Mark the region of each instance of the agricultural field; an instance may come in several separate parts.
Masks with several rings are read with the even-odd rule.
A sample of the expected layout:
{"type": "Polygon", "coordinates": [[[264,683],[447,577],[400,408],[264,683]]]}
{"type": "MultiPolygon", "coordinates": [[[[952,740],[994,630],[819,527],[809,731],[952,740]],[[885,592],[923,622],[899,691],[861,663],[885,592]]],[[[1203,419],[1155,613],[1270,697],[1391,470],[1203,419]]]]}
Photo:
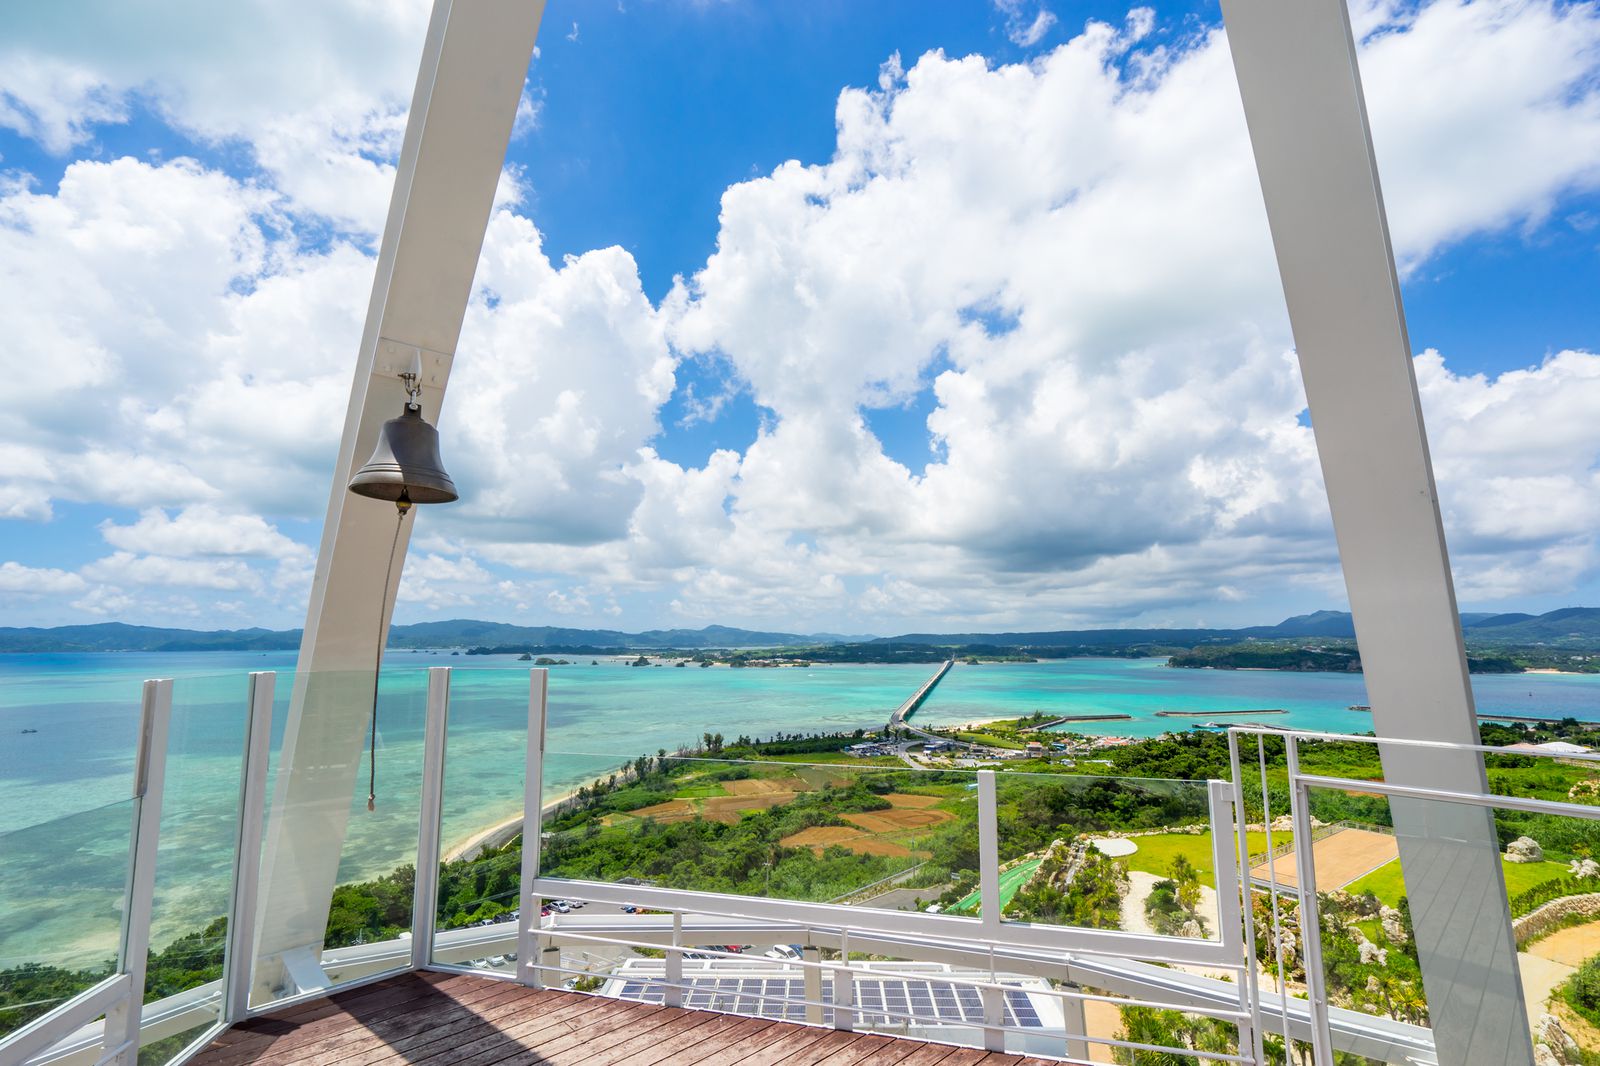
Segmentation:
{"type": "Polygon", "coordinates": [[[888,809],[847,813],[840,816],[847,826],[813,826],[779,841],[784,847],[807,847],[820,856],[827,847],[838,846],[857,853],[904,857],[928,858],[930,853],[916,848],[920,838],[933,828],[955,820],[956,814],[935,807],[948,798],[939,795],[892,792],[883,797],[890,805],[888,809]]]}

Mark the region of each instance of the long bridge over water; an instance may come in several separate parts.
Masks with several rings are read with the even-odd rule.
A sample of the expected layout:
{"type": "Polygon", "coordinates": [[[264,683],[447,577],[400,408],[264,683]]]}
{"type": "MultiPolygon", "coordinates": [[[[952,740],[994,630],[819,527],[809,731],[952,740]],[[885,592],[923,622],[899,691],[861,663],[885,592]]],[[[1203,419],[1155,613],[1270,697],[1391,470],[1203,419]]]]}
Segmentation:
{"type": "Polygon", "coordinates": [[[890,735],[904,731],[912,732],[931,740],[940,740],[944,739],[908,725],[906,719],[919,708],[928,696],[954,665],[954,660],[946,660],[932,676],[909,698],[894,711],[887,724],[886,731],[890,735]]]}

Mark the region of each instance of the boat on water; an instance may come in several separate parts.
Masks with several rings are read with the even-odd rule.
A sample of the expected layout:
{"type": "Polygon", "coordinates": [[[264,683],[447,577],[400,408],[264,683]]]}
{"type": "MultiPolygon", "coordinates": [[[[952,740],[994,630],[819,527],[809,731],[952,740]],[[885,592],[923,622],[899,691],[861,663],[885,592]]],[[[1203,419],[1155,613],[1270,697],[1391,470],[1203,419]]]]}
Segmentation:
{"type": "Polygon", "coordinates": [[[1362,712],[1370,712],[1372,708],[1370,705],[1348,705],[1347,710],[1362,712]]]}

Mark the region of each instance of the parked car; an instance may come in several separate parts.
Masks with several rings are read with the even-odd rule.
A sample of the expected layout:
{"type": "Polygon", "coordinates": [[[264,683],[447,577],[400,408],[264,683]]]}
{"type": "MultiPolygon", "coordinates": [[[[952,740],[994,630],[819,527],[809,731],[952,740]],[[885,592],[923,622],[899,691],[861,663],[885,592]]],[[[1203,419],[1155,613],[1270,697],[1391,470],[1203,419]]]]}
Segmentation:
{"type": "Polygon", "coordinates": [[[764,953],[765,957],[788,961],[799,961],[802,957],[801,952],[791,945],[776,945],[764,953]]]}

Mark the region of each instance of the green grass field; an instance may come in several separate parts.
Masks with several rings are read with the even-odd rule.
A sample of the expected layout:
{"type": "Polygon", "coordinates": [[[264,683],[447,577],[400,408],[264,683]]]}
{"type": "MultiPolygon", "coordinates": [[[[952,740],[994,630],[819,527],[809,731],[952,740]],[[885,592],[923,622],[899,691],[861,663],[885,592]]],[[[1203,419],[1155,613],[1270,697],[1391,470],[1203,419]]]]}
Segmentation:
{"type": "Polygon", "coordinates": [[[970,743],[974,743],[996,748],[1015,750],[1022,750],[1026,747],[1024,742],[993,734],[978,732],[957,732],[952,735],[957,739],[970,743]]]}
{"type": "Polygon", "coordinates": [[[811,753],[763,756],[761,761],[806,764],[833,765],[876,766],[905,766],[901,759],[891,756],[856,757],[843,752],[817,752],[811,753]]]}
{"type": "Polygon", "coordinates": [[[710,781],[693,784],[679,789],[674,795],[679,799],[700,799],[724,796],[728,794],[721,782],[710,781]]]}
{"type": "MultiPolygon", "coordinates": [[[[999,882],[1001,905],[1003,911],[1023,885],[1030,879],[1041,863],[1043,859],[1032,859],[1001,872],[999,882]]],[[[976,890],[949,908],[949,913],[960,913],[975,912],[979,906],[982,890],[976,890]]]]}
{"type": "MultiPolygon", "coordinates": [[[[1138,850],[1123,859],[1130,871],[1141,871],[1165,877],[1169,874],[1172,861],[1181,853],[1195,867],[1203,884],[1213,884],[1215,880],[1214,864],[1212,860],[1212,834],[1208,831],[1197,835],[1173,833],[1131,838],[1138,850]]],[[[1248,845],[1252,853],[1266,851],[1266,834],[1261,832],[1249,832],[1248,845]]],[[[1287,832],[1275,831],[1272,838],[1275,844],[1287,843],[1293,836],[1287,832]]]]}
{"type": "MultiPolygon", "coordinates": [[[[1352,894],[1361,894],[1370,890],[1384,905],[1395,907],[1405,892],[1400,863],[1396,859],[1346,886],[1344,890],[1352,894]]],[[[1567,865],[1556,862],[1524,863],[1509,863],[1502,858],[1502,869],[1505,879],[1508,895],[1514,896],[1534,886],[1567,874],[1567,865]]]]}

